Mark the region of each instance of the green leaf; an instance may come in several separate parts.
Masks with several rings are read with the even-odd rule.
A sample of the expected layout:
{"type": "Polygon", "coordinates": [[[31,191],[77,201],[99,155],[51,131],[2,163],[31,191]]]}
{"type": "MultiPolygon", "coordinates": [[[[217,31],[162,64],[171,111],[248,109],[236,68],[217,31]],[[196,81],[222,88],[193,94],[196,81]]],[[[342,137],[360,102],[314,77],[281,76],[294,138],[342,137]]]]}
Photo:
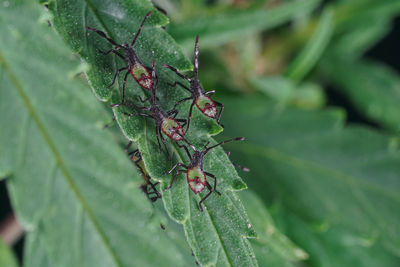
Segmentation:
{"type": "Polygon", "coordinates": [[[24,250],[24,262],[23,267],[48,267],[52,266],[49,261],[49,259],[47,255],[46,248],[43,241],[43,233],[40,233],[39,227],[27,234],[25,241],[24,250]]]}
{"type": "Polygon", "coordinates": [[[399,258],[390,253],[379,244],[374,243],[374,239],[363,238],[355,235],[346,228],[333,226],[309,224],[289,211],[275,205],[273,214],[275,218],[279,219],[284,228],[286,233],[292,237],[303,248],[309,252],[310,256],[307,262],[309,266],[327,266],[331,267],[338,266],[364,266],[368,267],[383,266],[393,267],[398,266],[399,258]]]}
{"type": "Polygon", "coordinates": [[[385,0],[381,1],[367,0],[357,0],[355,1],[344,1],[338,2],[334,5],[335,13],[335,36],[329,47],[330,54],[334,53],[338,56],[349,58],[358,58],[369,49],[372,47],[390,31],[392,27],[392,21],[400,12],[400,3],[395,0],[385,0]]]}
{"type": "Polygon", "coordinates": [[[216,15],[191,19],[172,24],[168,28],[168,32],[182,45],[186,48],[192,45],[193,40],[196,35],[200,36],[201,47],[221,45],[233,39],[240,39],[247,35],[276,27],[292,20],[299,12],[306,13],[314,8],[319,4],[320,0],[303,0],[301,1],[288,1],[277,6],[271,9],[250,9],[245,11],[241,10],[236,12],[231,12],[224,14],[220,13],[216,15]]]}
{"type": "Polygon", "coordinates": [[[263,204],[261,199],[257,197],[255,193],[254,193],[249,190],[238,193],[243,201],[250,218],[258,234],[258,238],[250,241],[254,249],[258,260],[261,266],[295,266],[294,262],[306,259],[308,256],[303,250],[297,247],[284,235],[276,227],[270,214],[263,204]]]}
{"type": "MultiPolygon", "coordinates": [[[[218,188],[223,196],[213,194],[205,203],[206,210],[201,213],[198,207],[199,200],[206,195],[204,191],[197,197],[190,191],[183,175],[179,177],[173,188],[163,194],[163,201],[168,214],[177,222],[183,224],[188,241],[199,263],[205,265],[257,266],[256,262],[246,237],[255,237],[254,229],[247,227],[249,223],[247,216],[237,197],[233,192],[247,187],[237,174],[223,150],[219,148],[208,154],[205,160],[204,169],[218,176],[218,188]]],[[[140,3],[144,1],[114,1],[107,4],[103,1],[78,3],[58,0],[50,3],[50,9],[54,17],[54,24],[57,30],[82,57],[90,67],[90,72],[98,73],[92,77],[103,76],[102,70],[108,70],[110,75],[125,63],[111,56],[98,55],[99,47],[104,50],[111,47],[104,39],[93,33],[87,34],[86,26],[94,27],[103,30],[110,36],[120,42],[126,42],[131,39],[146,13],[154,8],[140,3]],[[110,15],[110,10],[116,10],[124,16],[116,16],[115,12],[110,15]],[[96,61],[96,57],[101,57],[103,61],[96,61]]],[[[167,83],[172,83],[178,79],[170,70],[163,68],[162,64],[170,64],[182,70],[189,69],[191,65],[184,57],[180,49],[169,35],[159,28],[154,27],[151,22],[147,22],[135,48],[139,58],[148,66],[155,58],[157,76],[159,80],[158,89],[159,104],[167,111],[179,100],[189,95],[181,88],[170,88],[167,83]]],[[[136,142],[142,154],[146,169],[151,177],[161,182],[161,188],[164,189],[169,185],[172,175],[164,175],[173,165],[159,150],[155,135],[154,122],[134,116],[129,118],[125,113],[133,111],[122,106],[113,109],[117,121],[126,137],[136,142]]],[[[187,139],[199,146],[209,141],[215,143],[209,136],[219,133],[223,129],[215,121],[206,117],[195,108],[193,112],[192,121],[187,139]]],[[[130,76],[127,83],[127,99],[138,106],[142,105],[136,101],[136,96],[145,96],[149,92],[144,92],[130,76]]],[[[188,162],[177,147],[167,140],[169,149],[174,155],[174,162],[179,161],[188,162]]],[[[91,81],[91,74],[86,72],[97,95],[106,95],[103,90],[107,84],[104,80],[99,79],[100,86],[91,81]]],[[[119,91],[114,90],[111,99],[111,103],[119,103],[121,98],[122,85],[120,76],[119,83],[119,91]]],[[[179,107],[179,111],[188,114],[190,103],[186,102],[179,107]]],[[[155,10],[156,18],[165,18],[155,10]]]]}
{"type": "Polygon", "coordinates": [[[327,46],[331,38],[333,31],[333,12],[331,8],[326,8],[322,14],[319,24],[316,28],[314,33],[307,43],[303,49],[293,61],[286,69],[285,76],[295,82],[301,81],[312,69],[320,58],[322,54],[327,46]]]}
{"type": "Polygon", "coordinates": [[[247,98],[231,100],[225,99],[226,109],[230,111],[225,113],[226,131],[233,135],[240,134],[247,136],[247,142],[239,143],[234,146],[229,146],[233,155],[240,153],[239,163],[249,167],[252,171],[248,180],[250,185],[266,202],[278,197],[286,209],[310,223],[344,228],[354,236],[363,239],[367,239],[400,257],[400,228],[398,224],[399,217],[400,187],[400,153],[398,147],[398,139],[390,137],[370,129],[355,126],[343,127],[343,115],[337,111],[307,112],[296,110],[281,111],[267,105],[263,99],[247,98]],[[232,122],[246,120],[246,127],[232,122]]]}
{"type": "Polygon", "coordinates": [[[314,109],[322,107],[325,103],[325,96],[322,88],[317,84],[308,82],[296,86],[294,82],[284,77],[278,76],[272,76],[268,77],[256,77],[251,80],[251,83],[256,90],[260,91],[270,98],[280,106],[289,106],[298,107],[304,109],[314,109]]]}
{"type": "Polygon", "coordinates": [[[177,247],[160,228],[160,216],[155,214],[149,202],[139,188],[143,181],[118,144],[114,142],[111,134],[101,128],[109,119],[104,110],[81,80],[72,74],[79,66],[69,50],[45,21],[41,20],[43,8],[28,2],[24,4],[11,3],[0,11],[0,34],[7,37],[0,40],[0,60],[1,82],[0,99],[1,125],[7,125],[1,132],[0,141],[2,149],[1,154],[7,154],[12,171],[7,183],[13,206],[20,222],[28,230],[34,230],[40,226],[40,241],[44,244],[49,262],[54,266],[152,266],[156,265],[179,266],[193,266],[194,262],[187,262],[177,247]]]}
{"type": "Polygon", "coordinates": [[[5,244],[1,238],[0,239],[0,266],[15,267],[19,266],[18,265],[15,256],[10,248],[5,244]]]}
{"type": "Polygon", "coordinates": [[[399,106],[400,98],[400,79],[399,74],[387,66],[379,63],[364,60],[358,61],[353,61],[342,58],[336,58],[336,60],[330,58],[322,67],[321,72],[324,74],[324,78],[335,85],[335,89],[339,90],[343,94],[353,103],[355,107],[371,120],[375,121],[397,133],[400,133],[400,110],[399,106]]]}

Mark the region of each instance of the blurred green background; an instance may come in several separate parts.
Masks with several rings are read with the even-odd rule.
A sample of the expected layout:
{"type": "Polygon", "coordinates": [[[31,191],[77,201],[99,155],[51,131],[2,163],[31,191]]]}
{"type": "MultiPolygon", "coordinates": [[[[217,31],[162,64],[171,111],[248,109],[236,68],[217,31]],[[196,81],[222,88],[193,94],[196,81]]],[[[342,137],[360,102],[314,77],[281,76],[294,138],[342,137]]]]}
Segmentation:
{"type": "MultiPolygon", "coordinates": [[[[221,140],[235,136],[246,136],[247,142],[225,146],[232,153],[231,160],[252,169],[250,173],[240,173],[252,193],[238,193],[261,239],[251,242],[260,266],[400,266],[400,153],[398,148],[400,128],[400,34],[400,0],[333,0],[329,1],[309,0],[287,1],[279,0],[153,0],[154,4],[171,19],[165,29],[182,47],[188,58],[192,59],[194,38],[200,35],[200,78],[206,90],[216,90],[216,99],[226,105],[221,121],[225,126],[224,132],[216,139],[221,140]],[[265,221],[270,221],[268,229],[264,229],[265,221]],[[276,237],[275,231],[283,232],[276,237]]],[[[0,222],[5,220],[12,212],[5,187],[5,181],[0,181],[0,222]]],[[[21,261],[24,241],[23,237],[12,244],[16,253],[21,261]]],[[[7,5],[4,0],[1,9],[7,5]]]]}

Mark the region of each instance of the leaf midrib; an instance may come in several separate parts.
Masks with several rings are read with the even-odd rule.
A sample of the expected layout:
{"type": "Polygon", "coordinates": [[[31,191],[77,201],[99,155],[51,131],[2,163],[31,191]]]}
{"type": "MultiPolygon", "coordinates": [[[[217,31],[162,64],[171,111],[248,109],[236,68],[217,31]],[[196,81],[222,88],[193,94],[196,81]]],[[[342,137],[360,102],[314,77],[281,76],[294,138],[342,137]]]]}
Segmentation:
{"type": "Polygon", "coordinates": [[[86,202],[83,196],[79,190],[67,168],[61,156],[56,147],[55,143],[50,136],[50,135],[46,130],[38,115],[30,101],[21,84],[18,80],[16,75],[12,72],[4,57],[0,49],[0,63],[8,74],[10,78],[12,83],[20,96],[27,109],[29,114],[38,128],[39,131],[43,137],[45,142],[48,146],[55,159],[55,160],[72,191],[74,192],[78,201],[81,205],[83,210],[87,213],[89,219],[92,223],[95,229],[99,235],[104,244],[106,248],[109,252],[116,266],[122,266],[118,259],[116,254],[112,248],[102,229],[96,219],[93,213],[86,202]]]}

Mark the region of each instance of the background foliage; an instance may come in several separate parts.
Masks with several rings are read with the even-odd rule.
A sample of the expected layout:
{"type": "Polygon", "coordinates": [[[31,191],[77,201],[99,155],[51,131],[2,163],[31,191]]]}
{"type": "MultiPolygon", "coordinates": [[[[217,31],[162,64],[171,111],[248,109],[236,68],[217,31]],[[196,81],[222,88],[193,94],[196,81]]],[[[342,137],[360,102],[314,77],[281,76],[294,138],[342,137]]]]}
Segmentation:
{"type": "MultiPolygon", "coordinates": [[[[38,3],[26,1],[2,1],[0,7],[0,36],[0,66],[0,177],[5,178],[14,209],[27,234],[23,260],[24,266],[196,266],[196,262],[208,266],[398,266],[400,262],[400,163],[399,141],[400,121],[400,76],[389,66],[366,57],[365,53],[391,30],[393,20],[400,12],[399,0],[274,1],[256,0],[251,1],[153,0],[155,5],[167,12],[168,16],[156,10],[149,0],[109,1],[53,1],[49,2],[48,10],[38,3]],[[165,188],[171,178],[163,174],[170,164],[158,151],[154,141],[153,124],[138,118],[125,119],[119,107],[111,114],[109,104],[119,101],[120,82],[111,90],[107,89],[114,71],[122,63],[113,57],[105,57],[96,51],[111,47],[104,40],[86,32],[86,26],[101,28],[121,43],[131,39],[145,13],[154,10],[136,47],[140,57],[147,66],[154,57],[159,62],[157,70],[161,78],[159,91],[160,103],[165,109],[184,96],[183,90],[168,88],[165,84],[177,78],[161,67],[161,63],[171,64],[183,70],[190,70],[195,35],[200,34],[200,78],[206,90],[216,89],[216,99],[226,105],[222,118],[224,131],[197,111],[189,139],[199,145],[219,133],[217,140],[244,135],[248,141],[227,145],[226,150],[232,152],[232,160],[251,169],[251,173],[237,175],[222,149],[216,151],[206,160],[206,168],[218,176],[223,197],[213,196],[206,203],[207,210],[201,214],[196,205],[200,198],[191,193],[182,177],[170,192],[164,193],[162,200],[152,206],[138,188],[141,178],[122,150],[128,136],[142,150],[147,171],[165,188]],[[119,124],[107,130],[101,129],[115,115],[119,124]],[[347,110],[360,116],[356,122],[346,119],[347,110]],[[344,108],[332,107],[339,97],[344,100],[344,108]],[[164,232],[160,227],[160,222],[167,226],[164,232]]],[[[0,243],[0,266],[16,266],[14,257],[7,246],[0,243]]],[[[129,98],[145,94],[130,78],[128,82],[129,98]]],[[[177,148],[171,145],[175,159],[187,160],[177,148]]],[[[184,114],[189,106],[183,106],[180,113],[184,114]]]]}

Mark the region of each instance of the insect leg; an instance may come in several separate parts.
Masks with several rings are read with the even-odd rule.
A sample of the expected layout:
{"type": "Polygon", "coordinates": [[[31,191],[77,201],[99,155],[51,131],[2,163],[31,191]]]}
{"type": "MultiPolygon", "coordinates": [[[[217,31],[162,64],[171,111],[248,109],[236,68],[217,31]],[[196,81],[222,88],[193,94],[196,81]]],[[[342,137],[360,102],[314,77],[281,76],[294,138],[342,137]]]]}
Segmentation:
{"type": "Polygon", "coordinates": [[[113,115],[112,121],[103,126],[103,129],[109,128],[116,119],[115,115],[114,117],[113,115]]]}
{"type": "Polygon", "coordinates": [[[182,74],[175,68],[167,64],[163,64],[163,67],[167,68],[175,72],[177,75],[183,79],[184,79],[188,81],[192,80],[191,79],[187,77],[182,74]]]}
{"type": "Polygon", "coordinates": [[[174,174],[171,180],[171,181],[170,185],[166,188],[165,187],[164,191],[168,190],[172,188],[174,182],[175,182],[177,175],[181,173],[186,172],[186,170],[177,170],[174,174]]]}
{"type": "Polygon", "coordinates": [[[167,147],[166,142],[163,135],[161,131],[161,129],[159,129],[159,133],[162,141],[164,145],[164,147],[166,151],[168,157],[171,161],[171,155],[170,155],[168,150],[167,147]]]}
{"type": "Polygon", "coordinates": [[[219,123],[222,112],[223,112],[224,106],[222,103],[215,101],[214,102],[215,104],[219,106],[220,106],[220,111],[217,117],[217,123],[219,123]]]}
{"type": "Polygon", "coordinates": [[[123,68],[118,69],[115,74],[113,78],[113,79],[112,83],[106,88],[111,88],[115,82],[117,77],[120,72],[127,69],[127,67],[123,67],[123,68]]]}
{"type": "Polygon", "coordinates": [[[183,84],[179,82],[175,81],[175,83],[171,84],[172,83],[168,83],[169,86],[176,87],[176,85],[179,85],[183,88],[191,93],[192,93],[192,90],[187,87],[183,84]]]}
{"type": "Polygon", "coordinates": [[[213,174],[206,172],[204,172],[206,175],[214,179],[214,183],[213,192],[214,190],[217,194],[221,195],[221,193],[216,189],[217,183],[217,177],[213,174]]]}
{"type": "Polygon", "coordinates": [[[159,149],[160,154],[161,152],[161,144],[159,138],[159,128],[160,127],[156,126],[156,140],[157,138],[159,149]]]}
{"type": "Polygon", "coordinates": [[[152,13],[151,11],[147,13],[140,26],[134,38],[131,43],[131,45],[132,47],[135,43],[137,39],[140,34],[142,29],[145,22],[152,13]]]}
{"type": "Polygon", "coordinates": [[[189,129],[190,123],[191,118],[194,104],[195,104],[195,100],[194,100],[191,105],[190,108],[188,117],[187,122],[187,130],[186,128],[185,134],[187,133],[189,129]]]}
{"type": "Polygon", "coordinates": [[[187,169],[188,169],[188,165],[187,167],[186,165],[182,163],[178,163],[176,164],[166,173],[164,174],[170,174],[178,167],[183,167],[187,169]]]}
{"type": "Polygon", "coordinates": [[[190,154],[188,149],[185,145],[181,144],[180,144],[177,142],[176,141],[177,146],[181,148],[185,148],[184,149],[186,152],[190,160],[191,162],[192,160],[191,154],[190,154]]]}
{"type": "Polygon", "coordinates": [[[128,70],[125,75],[124,78],[123,82],[123,86],[122,101],[119,103],[111,105],[112,108],[122,105],[125,103],[125,93],[126,83],[128,75],[130,72],[130,70],[128,70]]]}
{"type": "Polygon", "coordinates": [[[173,109],[176,109],[177,106],[186,101],[193,99],[192,96],[190,97],[188,97],[178,101],[174,106],[173,109]]]}
{"type": "Polygon", "coordinates": [[[202,204],[202,202],[206,200],[211,194],[212,193],[212,189],[211,185],[207,182],[206,181],[206,185],[209,190],[209,191],[206,196],[205,196],[200,200],[199,205],[200,210],[203,211],[202,204]]]}
{"type": "Polygon", "coordinates": [[[100,36],[104,38],[114,45],[121,48],[123,47],[121,45],[117,43],[106,35],[104,32],[90,27],[88,27],[88,29],[95,32],[100,35],[100,36]]]}

